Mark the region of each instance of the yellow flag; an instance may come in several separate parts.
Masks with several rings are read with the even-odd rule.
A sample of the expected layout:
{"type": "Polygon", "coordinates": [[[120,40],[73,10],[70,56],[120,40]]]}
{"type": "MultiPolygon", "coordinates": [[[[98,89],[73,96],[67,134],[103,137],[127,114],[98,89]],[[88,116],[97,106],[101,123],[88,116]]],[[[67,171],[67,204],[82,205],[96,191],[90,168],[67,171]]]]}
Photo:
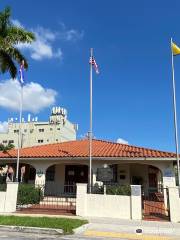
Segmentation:
{"type": "Polygon", "coordinates": [[[174,55],[179,55],[180,53],[180,49],[176,44],[172,42],[171,46],[173,55],[176,56],[174,55]]]}

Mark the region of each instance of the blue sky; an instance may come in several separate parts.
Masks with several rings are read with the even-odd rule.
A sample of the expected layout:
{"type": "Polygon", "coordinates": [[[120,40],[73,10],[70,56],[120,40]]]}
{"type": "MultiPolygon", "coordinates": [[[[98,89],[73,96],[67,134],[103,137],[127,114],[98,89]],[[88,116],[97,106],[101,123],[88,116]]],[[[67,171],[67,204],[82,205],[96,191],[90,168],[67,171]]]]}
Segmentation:
{"type": "MultiPolygon", "coordinates": [[[[136,1],[129,0],[123,1],[105,1],[101,0],[97,1],[72,0],[62,1],[55,0],[51,1],[21,1],[5,0],[0,3],[1,10],[8,5],[12,7],[12,19],[38,34],[38,41],[33,48],[21,48],[28,59],[30,66],[26,76],[28,82],[35,82],[29,86],[30,90],[39,88],[43,99],[44,95],[49,100],[33,110],[40,120],[47,120],[51,107],[51,103],[67,108],[68,112],[68,118],[73,122],[79,124],[78,138],[87,133],[89,126],[89,49],[93,46],[95,57],[101,72],[98,76],[94,74],[93,83],[93,131],[96,138],[105,139],[115,141],[119,138],[127,140],[130,144],[172,151],[175,151],[173,125],[171,67],[170,39],[171,35],[175,42],[180,45],[180,1],[174,1],[149,1],[140,0],[136,1]],[[44,44],[42,49],[39,48],[40,44],[44,44]]],[[[177,88],[177,108],[180,127],[180,69],[180,57],[175,57],[175,73],[177,88]]],[[[1,103],[0,112],[0,122],[6,121],[8,117],[17,115],[13,107],[5,107],[1,103]]],[[[13,83],[3,82],[11,77],[7,74],[0,76],[1,83],[0,92],[4,94],[4,83],[11,93],[13,83]]],[[[38,91],[32,101],[32,105],[38,106],[38,91]]],[[[23,114],[27,116],[27,111],[23,114]]]]}

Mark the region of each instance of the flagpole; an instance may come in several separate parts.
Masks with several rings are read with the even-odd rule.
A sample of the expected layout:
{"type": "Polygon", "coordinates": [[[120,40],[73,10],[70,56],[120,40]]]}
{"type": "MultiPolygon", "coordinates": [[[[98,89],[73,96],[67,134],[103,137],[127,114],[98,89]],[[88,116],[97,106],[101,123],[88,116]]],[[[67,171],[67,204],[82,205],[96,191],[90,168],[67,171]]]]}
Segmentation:
{"type": "Polygon", "coordinates": [[[180,187],[180,174],[179,170],[180,172],[179,165],[179,152],[178,135],[177,118],[176,101],[176,89],[174,73],[174,60],[172,48],[172,37],[171,40],[171,51],[172,67],[172,77],[173,93],[173,104],[174,116],[174,120],[175,136],[176,152],[177,168],[178,180],[178,184],[180,187]]]}
{"type": "MultiPolygon", "coordinates": [[[[20,77],[20,94],[19,111],[19,124],[18,141],[17,157],[16,172],[16,182],[20,181],[19,180],[18,178],[19,174],[19,170],[20,156],[20,150],[22,146],[22,131],[21,127],[22,123],[22,118],[23,102],[23,80],[24,82],[23,77],[23,68],[22,70],[21,68],[20,77]]],[[[24,59],[22,62],[22,68],[24,67],[24,59]]]]}
{"type": "MultiPolygon", "coordinates": [[[[92,184],[92,63],[90,63],[90,123],[89,138],[89,178],[90,192],[91,194],[92,184]]],[[[93,54],[93,48],[91,48],[90,51],[90,56],[92,60],[93,54]]]]}

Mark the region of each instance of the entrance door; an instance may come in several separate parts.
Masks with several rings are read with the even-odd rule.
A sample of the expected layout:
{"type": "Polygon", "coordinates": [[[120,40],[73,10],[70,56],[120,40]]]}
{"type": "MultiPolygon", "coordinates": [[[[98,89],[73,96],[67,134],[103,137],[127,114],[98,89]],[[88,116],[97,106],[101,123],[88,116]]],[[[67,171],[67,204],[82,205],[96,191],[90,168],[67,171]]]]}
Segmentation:
{"type": "Polygon", "coordinates": [[[65,184],[68,185],[73,185],[77,183],[88,183],[88,166],[84,165],[66,165],[65,168],[65,184]]]}
{"type": "Polygon", "coordinates": [[[157,188],[157,174],[155,173],[149,173],[149,187],[152,188],[157,188]]]}

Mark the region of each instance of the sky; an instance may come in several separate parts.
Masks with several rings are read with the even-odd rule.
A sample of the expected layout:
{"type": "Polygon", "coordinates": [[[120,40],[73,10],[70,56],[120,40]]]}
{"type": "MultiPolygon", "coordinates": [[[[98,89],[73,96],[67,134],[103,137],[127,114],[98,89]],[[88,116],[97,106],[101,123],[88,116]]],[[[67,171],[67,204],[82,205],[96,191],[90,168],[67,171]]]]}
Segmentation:
{"type": "MultiPolygon", "coordinates": [[[[97,75],[93,71],[93,135],[98,139],[122,142],[134,145],[170,151],[175,151],[173,117],[171,61],[170,38],[172,37],[175,43],[180,46],[180,1],[160,0],[144,1],[120,0],[108,1],[101,0],[97,1],[71,0],[35,1],[9,0],[0,0],[0,10],[9,5],[12,9],[12,23],[18,25],[36,33],[36,41],[31,45],[22,45],[18,46],[29,61],[29,68],[25,75],[26,83],[24,97],[24,110],[23,115],[26,119],[29,112],[40,120],[46,121],[51,111],[52,106],[60,106],[68,109],[68,119],[80,126],[76,137],[79,139],[83,138],[89,130],[89,62],[90,48],[94,48],[94,55],[101,74],[97,75]]],[[[7,117],[18,117],[18,96],[19,86],[17,82],[10,79],[10,74],[0,74],[0,132],[6,127],[7,117]]],[[[175,64],[176,94],[177,93],[178,130],[180,134],[180,57],[176,56],[174,60],[175,64]]]]}

